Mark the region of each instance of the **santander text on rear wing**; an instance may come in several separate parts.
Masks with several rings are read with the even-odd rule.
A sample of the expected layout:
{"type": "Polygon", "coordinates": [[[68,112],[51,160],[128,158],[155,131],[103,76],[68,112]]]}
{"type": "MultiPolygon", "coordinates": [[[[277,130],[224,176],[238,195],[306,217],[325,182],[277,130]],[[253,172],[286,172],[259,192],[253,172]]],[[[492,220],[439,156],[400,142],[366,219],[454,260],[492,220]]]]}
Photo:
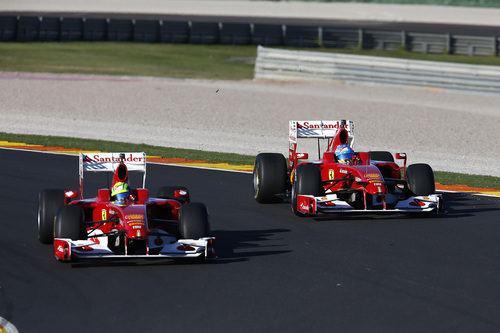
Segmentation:
{"type": "Polygon", "coordinates": [[[85,172],[109,172],[114,173],[119,164],[122,163],[126,165],[128,171],[137,171],[143,173],[143,182],[142,187],[145,188],[146,174],[146,154],[143,152],[135,152],[133,153],[80,153],[79,160],[79,175],[80,197],[82,200],[83,196],[83,181],[85,172]]]}
{"type": "Polygon", "coordinates": [[[315,120],[311,121],[303,120],[289,120],[289,130],[290,142],[296,142],[298,138],[332,138],[336,135],[338,130],[342,128],[346,129],[349,135],[350,140],[349,144],[351,147],[354,136],[354,122],[351,120],[315,120]]]}

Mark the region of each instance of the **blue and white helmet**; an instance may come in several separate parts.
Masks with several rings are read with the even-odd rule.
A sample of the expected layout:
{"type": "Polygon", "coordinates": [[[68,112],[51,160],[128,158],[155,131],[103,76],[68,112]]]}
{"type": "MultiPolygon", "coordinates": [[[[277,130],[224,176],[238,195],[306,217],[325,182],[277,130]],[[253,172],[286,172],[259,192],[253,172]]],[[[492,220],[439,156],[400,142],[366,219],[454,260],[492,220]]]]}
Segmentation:
{"type": "Polygon", "coordinates": [[[352,163],[352,158],[354,154],[353,150],[350,146],[346,145],[338,145],[335,151],[335,155],[339,163],[348,164],[352,163]]]}

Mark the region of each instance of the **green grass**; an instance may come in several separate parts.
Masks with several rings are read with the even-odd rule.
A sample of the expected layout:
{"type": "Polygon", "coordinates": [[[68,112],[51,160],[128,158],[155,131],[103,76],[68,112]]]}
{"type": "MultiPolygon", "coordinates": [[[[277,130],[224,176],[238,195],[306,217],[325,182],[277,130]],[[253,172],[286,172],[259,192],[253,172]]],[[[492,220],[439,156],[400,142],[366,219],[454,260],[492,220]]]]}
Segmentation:
{"type": "Polygon", "coordinates": [[[460,6],[483,7],[500,7],[500,4],[498,0],[292,0],[290,1],[313,2],[341,2],[374,3],[397,4],[406,4],[429,5],[439,5],[460,6]]]}
{"type": "Polygon", "coordinates": [[[62,43],[58,42],[44,43],[29,43],[1,42],[0,47],[0,71],[48,72],[143,76],[152,76],[186,78],[231,79],[248,79],[253,77],[253,64],[247,60],[253,60],[256,56],[256,46],[244,46],[236,47],[220,45],[160,44],[104,42],[80,42],[62,43]]]}
{"type": "MultiPolygon", "coordinates": [[[[0,71],[71,73],[167,77],[219,79],[231,80],[252,79],[254,66],[252,63],[256,56],[256,46],[195,45],[183,44],[153,44],[126,42],[72,42],[68,43],[54,42],[20,43],[0,42],[0,71]]],[[[302,50],[400,58],[437,61],[500,66],[500,57],[490,56],[471,56],[440,54],[425,54],[400,50],[394,51],[320,48],[308,48],[302,50]]]]}
{"type": "Polygon", "coordinates": [[[459,184],[464,185],[468,185],[472,187],[477,187],[495,189],[500,190],[500,177],[477,175],[472,176],[472,175],[463,174],[448,172],[439,171],[435,171],[435,181],[442,184],[449,185],[454,185],[459,184]]]}
{"type": "MultiPolygon", "coordinates": [[[[6,133],[0,132],[0,141],[21,142],[31,144],[38,144],[46,146],[52,146],[68,148],[76,148],[88,150],[98,150],[108,152],[133,151],[144,151],[148,155],[160,156],[166,158],[183,158],[191,160],[205,160],[209,162],[226,162],[233,165],[252,165],[254,162],[254,156],[225,153],[211,152],[186,149],[171,148],[141,144],[136,144],[107,141],[63,137],[17,134],[6,133]]],[[[460,184],[478,187],[500,189],[500,177],[473,175],[436,171],[435,176],[436,182],[443,184],[460,184]]]]}

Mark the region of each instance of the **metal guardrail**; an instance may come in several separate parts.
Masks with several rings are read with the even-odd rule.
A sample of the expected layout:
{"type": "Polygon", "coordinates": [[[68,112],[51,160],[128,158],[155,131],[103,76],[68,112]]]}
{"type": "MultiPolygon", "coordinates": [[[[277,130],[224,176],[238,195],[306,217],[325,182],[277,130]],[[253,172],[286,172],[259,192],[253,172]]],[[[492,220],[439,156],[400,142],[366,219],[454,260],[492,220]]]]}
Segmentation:
{"type": "Polygon", "coordinates": [[[422,86],[496,93],[500,93],[500,67],[492,66],[457,64],[440,62],[407,60],[381,57],[374,57],[320,52],[296,51],[268,48],[259,46],[255,67],[254,77],[258,79],[276,79],[280,80],[313,79],[340,80],[348,82],[371,82],[398,85],[422,86]]]}
{"type": "Polygon", "coordinates": [[[305,25],[287,25],[279,23],[278,19],[272,21],[277,23],[227,22],[213,21],[209,22],[164,20],[139,18],[133,14],[118,18],[108,18],[72,15],[62,17],[47,13],[34,16],[16,16],[0,13],[0,41],[93,41],[102,40],[113,41],[164,42],[173,43],[255,45],[274,46],[356,48],[392,50],[403,49],[414,52],[463,54],[470,55],[499,55],[499,38],[495,36],[462,36],[447,34],[435,34],[400,31],[384,31],[378,30],[305,25]]]}

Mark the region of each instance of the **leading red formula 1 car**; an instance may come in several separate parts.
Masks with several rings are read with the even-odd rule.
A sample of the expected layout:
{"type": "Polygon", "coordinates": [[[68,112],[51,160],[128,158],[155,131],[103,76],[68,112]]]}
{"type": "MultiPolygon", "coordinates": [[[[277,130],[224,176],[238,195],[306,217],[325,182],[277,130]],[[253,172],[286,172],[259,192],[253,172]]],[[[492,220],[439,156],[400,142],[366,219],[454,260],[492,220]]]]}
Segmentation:
{"type": "Polygon", "coordinates": [[[215,258],[215,238],[209,236],[208,211],[202,203],[190,203],[188,190],[184,187],[176,186],[161,187],[156,198],[149,197],[149,191],[145,188],[146,172],[146,157],[144,153],[92,153],[79,155],[79,191],[70,191],[49,189],[40,192],[38,206],[38,238],[43,243],[53,243],[56,260],[68,261],[80,259],[163,258],[215,258]],[[83,199],[84,174],[88,172],[104,172],[113,173],[112,187],[99,189],[96,198],[83,199]],[[129,171],[142,172],[142,188],[131,189],[129,185],[129,171]]]}
{"type": "Polygon", "coordinates": [[[349,120],[337,121],[289,121],[289,157],[288,166],[283,154],[263,153],[257,155],[253,172],[254,199],[260,203],[269,203],[279,201],[289,196],[293,212],[300,216],[310,216],[318,213],[393,212],[421,213],[426,212],[443,212],[443,195],[435,193],[434,172],[428,164],[414,164],[406,167],[406,153],[397,153],[395,158],[403,160],[403,167],[395,163],[393,155],[386,151],[354,152],[352,148],[354,137],[354,122],[349,120]],[[314,138],[318,140],[318,155],[320,155],[320,141],[323,140],[326,148],[318,160],[306,161],[310,154],[297,152],[297,138],[314,138]],[[338,155],[342,150],[351,151],[348,160],[339,160],[338,155]]]}

